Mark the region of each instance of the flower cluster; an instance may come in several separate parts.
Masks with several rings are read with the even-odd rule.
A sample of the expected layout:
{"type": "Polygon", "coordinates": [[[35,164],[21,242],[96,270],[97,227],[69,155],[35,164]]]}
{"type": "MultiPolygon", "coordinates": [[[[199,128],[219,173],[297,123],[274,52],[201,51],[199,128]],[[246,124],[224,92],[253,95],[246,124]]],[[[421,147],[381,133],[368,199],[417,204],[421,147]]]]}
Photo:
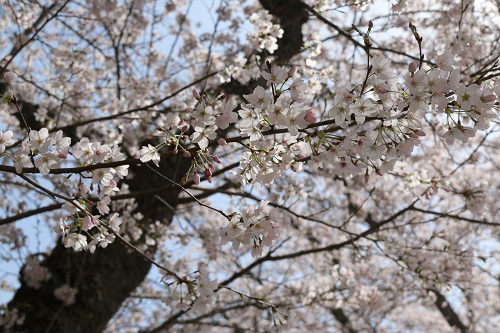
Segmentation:
{"type": "Polygon", "coordinates": [[[188,153],[181,144],[181,141],[186,139],[185,133],[188,131],[189,127],[176,113],[168,113],[165,118],[163,127],[158,127],[157,129],[159,133],[157,137],[161,138],[161,142],[156,146],[149,144],[147,146],[143,146],[140,151],[140,160],[145,163],[152,160],[158,167],[161,156],[159,152],[163,147],[168,146],[172,148],[172,154],[177,155],[180,149],[184,154],[188,153]]]}
{"type": "MultiPolygon", "coordinates": [[[[74,188],[73,199],[67,197],[63,207],[68,213],[60,218],[57,229],[63,235],[63,242],[66,247],[72,247],[76,252],[87,248],[93,253],[97,245],[104,247],[114,240],[114,236],[107,231],[107,227],[118,233],[121,220],[116,213],[111,216],[107,224],[94,234],[88,232],[101,224],[100,216],[110,214],[111,194],[119,191],[115,178],[124,178],[128,173],[128,165],[98,168],[83,173],[77,182],[66,182],[74,188]],[[95,205],[100,215],[92,215],[90,209],[95,205]],[[98,201],[94,203],[92,196],[96,191],[98,201]],[[91,242],[87,243],[87,235],[92,238],[91,242]],[[68,219],[74,222],[68,224],[68,219]],[[91,179],[89,186],[87,179],[91,179]]],[[[0,148],[4,154],[12,160],[17,173],[22,174],[24,168],[34,165],[42,175],[46,176],[54,169],[60,168],[63,163],[69,163],[68,157],[73,156],[75,162],[81,166],[88,166],[100,163],[105,163],[123,160],[126,159],[117,146],[113,147],[97,142],[90,142],[88,138],[84,137],[71,148],[71,138],[64,136],[61,130],[51,135],[46,127],[39,130],[30,130],[27,137],[21,142],[20,146],[5,152],[5,148],[14,144],[12,131],[0,132],[0,148]]]]}
{"type": "Polygon", "coordinates": [[[195,311],[202,312],[208,309],[208,306],[214,302],[214,298],[215,292],[218,288],[218,284],[215,280],[211,280],[206,265],[200,264],[198,271],[199,275],[196,283],[193,281],[181,281],[177,280],[173,283],[168,281],[171,277],[167,275],[163,275],[161,281],[167,289],[168,296],[163,298],[163,302],[167,305],[185,311],[191,308],[195,311]]]}
{"type": "Polygon", "coordinates": [[[257,51],[265,50],[272,54],[276,51],[278,47],[277,43],[278,39],[282,37],[284,32],[278,24],[272,24],[272,17],[267,11],[263,11],[258,13],[254,13],[250,16],[249,21],[257,27],[254,32],[247,35],[247,38],[257,51]]]}
{"type": "Polygon", "coordinates": [[[242,183],[257,182],[268,184],[281,175],[288,168],[294,170],[306,156],[311,158],[313,168],[326,170],[341,177],[364,173],[367,180],[373,171],[380,175],[392,170],[395,162],[409,155],[420,142],[419,138],[426,136],[421,123],[427,114],[432,113],[435,120],[443,123],[439,134],[444,138],[447,144],[452,144],[456,139],[465,142],[479,130],[485,130],[496,117],[494,106],[497,96],[489,86],[467,85],[458,81],[459,70],[455,65],[454,58],[448,51],[438,57],[437,66],[428,70],[418,69],[418,63],[412,63],[405,78],[405,87],[401,85],[388,59],[374,56],[365,82],[353,87],[349,83],[337,85],[328,115],[321,123],[329,126],[320,128],[312,111],[299,107],[307,88],[303,80],[296,78],[288,89],[283,89],[284,83],[291,75],[276,67],[262,73],[271,91],[258,86],[251,95],[243,95],[249,103],[241,106],[239,126],[242,135],[249,138],[249,150],[244,153],[237,175],[242,183]],[[276,128],[286,128],[286,134],[295,138],[270,145],[266,134],[276,134],[276,128]],[[282,93],[290,90],[291,96],[287,97],[282,93]],[[313,128],[319,129],[314,131],[306,131],[313,128]]]}
{"type": "Polygon", "coordinates": [[[197,102],[197,104],[192,113],[194,132],[190,137],[192,142],[197,144],[202,150],[207,148],[210,142],[216,139],[217,135],[216,131],[219,129],[226,129],[238,120],[237,114],[233,111],[237,106],[226,101],[225,101],[222,106],[218,102],[226,97],[217,93],[215,96],[209,96],[206,91],[203,91],[201,95],[195,90],[193,90],[193,94],[197,102]]]}
{"type": "Polygon", "coordinates": [[[39,289],[44,281],[50,279],[51,275],[48,269],[40,264],[36,257],[31,256],[27,258],[23,272],[23,279],[30,288],[39,289]]]}
{"type": "Polygon", "coordinates": [[[282,217],[278,209],[268,207],[268,201],[261,201],[258,205],[246,207],[239,213],[233,214],[227,226],[221,229],[220,234],[222,246],[230,241],[234,250],[237,250],[241,244],[248,246],[253,245],[251,253],[252,257],[262,256],[263,246],[271,246],[274,240],[276,240],[279,234],[279,228],[276,221],[281,221],[282,217]]]}
{"type": "MultiPolygon", "coordinates": [[[[217,138],[217,130],[222,129],[226,129],[238,119],[237,114],[233,111],[236,106],[226,101],[222,104],[217,102],[225,98],[219,94],[215,96],[209,96],[207,92],[203,91],[201,95],[195,90],[193,90],[193,95],[197,101],[195,108],[188,110],[193,119],[192,133],[189,137],[185,134],[192,128],[176,114],[167,114],[165,123],[168,125],[158,129],[160,133],[156,136],[161,138],[161,142],[156,146],[151,145],[143,146],[140,152],[140,160],[145,163],[152,160],[158,167],[161,156],[159,150],[165,147],[170,147],[172,156],[181,153],[185,157],[191,159],[191,166],[181,181],[183,185],[191,178],[198,185],[201,179],[200,174],[207,178],[210,183],[212,180],[212,171],[216,169],[213,163],[221,163],[220,159],[213,155],[209,154],[207,148],[211,142],[217,138]],[[189,145],[189,139],[191,143],[195,144],[200,148],[194,153],[192,153],[193,149],[188,150],[185,147],[189,145]]],[[[218,144],[225,145],[224,138],[219,138],[218,144]]]]}
{"type": "Polygon", "coordinates": [[[36,130],[31,130],[27,138],[25,138],[21,144],[20,149],[16,149],[14,153],[11,154],[17,172],[21,174],[23,168],[32,165],[32,159],[34,159],[34,166],[39,169],[41,174],[45,175],[49,174],[51,169],[58,168],[63,161],[68,157],[68,149],[71,142],[70,138],[64,137],[62,131],[60,131],[50,136],[47,128],[43,128],[38,131],[36,130]]]}

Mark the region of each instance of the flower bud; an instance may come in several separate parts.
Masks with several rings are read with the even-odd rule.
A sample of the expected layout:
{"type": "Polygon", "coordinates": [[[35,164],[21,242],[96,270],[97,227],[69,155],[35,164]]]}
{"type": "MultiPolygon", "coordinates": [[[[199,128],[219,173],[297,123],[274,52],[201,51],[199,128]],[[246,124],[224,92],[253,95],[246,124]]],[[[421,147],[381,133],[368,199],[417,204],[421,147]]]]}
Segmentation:
{"type": "Polygon", "coordinates": [[[220,164],[221,162],[221,161],[217,156],[211,155],[210,156],[216,163],[220,164]]]}
{"type": "Polygon", "coordinates": [[[193,180],[196,185],[199,185],[200,183],[200,176],[196,173],[194,173],[193,180]]]}
{"type": "Polygon", "coordinates": [[[206,177],[211,177],[212,175],[212,173],[210,169],[209,168],[205,168],[204,173],[206,177]]]}
{"type": "Polygon", "coordinates": [[[177,149],[173,149],[172,154],[173,155],[177,155],[178,154],[178,150],[177,149]]]}
{"type": "Polygon", "coordinates": [[[288,72],[288,76],[291,77],[295,74],[296,70],[296,67],[294,66],[292,66],[288,72]]]}
{"type": "Polygon", "coordinates": [[[493,102],[497,99],[497,96],[494,94],[488,94],[490,95],[482,96],[481,95],[481,99],[484,103],[488,103],[493,102]]]}
{"type": "Polygon", "coordinates": [[[414,73],[415,73],[418,67],[418,63],[415,61],[414,61],[410,63],[408,67],[409,72],[414,73]]]}
{"type": "Polygon", "coordinates": [[[200,100],[201,98],[200,94],[195,90],[197,89],[193,89],[192,92],[193,95],[196,100],[200,100]]]}
{"type": "Polygon", "coordinates": [[[192,155],[191,154],[189,151],[184,151],[183,154],[183,156],[187,158],[191,158],[192,155]]]}
{"type": "Polygon", "coordinates": [[[220,146],[224,146],[223,147],[227,145],[227,143],[225,139],[223,138],[219,138],[218,141],[217,141],[220,146]]]}
{"type": "Polygon", "coordinates": [[[419,136],[426,136],[426,133],[424,131],[420,130],[416,129],[418,130],[414,130],[415,134],[417,134],[419,136]]]}

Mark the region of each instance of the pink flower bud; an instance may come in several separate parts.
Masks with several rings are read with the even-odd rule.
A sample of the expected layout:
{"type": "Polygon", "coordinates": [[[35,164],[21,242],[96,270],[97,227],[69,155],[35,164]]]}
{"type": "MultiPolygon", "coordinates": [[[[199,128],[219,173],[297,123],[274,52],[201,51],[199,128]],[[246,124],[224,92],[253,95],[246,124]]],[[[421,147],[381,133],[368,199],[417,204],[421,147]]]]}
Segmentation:
{"type": "Polygon", "coordinates": [[[220,164],[221,162],[221,161],[217,156],[211,155],[210,156],[216,163],[220,164]]]}
{"type": "Polygon", "coordinates": [[[419,137],[416,133],[412,132],[409,134],[411,138],[415,139],[419,139],[419,137]]]}
{"type": "Polygon", "coordinates": [[[212,183],[212,176],[207,176],[207,181],[210,183],[212,183]]]}
{"type": "Polygon", "coordinates": [[[184,186],[187,182],[187,178],[185,177],[183,177],[181,181],[181,185],[184,186]]]}
{"type": "Polygon", "coordinates": [[[67,153],[62,153],[62,152],[58,154],[58,157],[62,159],[66,159],[67,157],[67,153]]]}
{"type": "Polygon", "coordinates": [[[192,92],[193,95],[196,100],[200,100],[201,96],[200,95],[196,90],[197,89],[193,89],[192,92]]]}
{"type": "Polygon", "coordinates": [[[409,72],[414,73],[415,73],[418,67],[418,63],[415,61],[414,61],[410,63],[408,67],[409,72]]]}
{"type": "Polygon", "coordinates": [[[111,178],[110,182],[109,182],[112,187],[116,187],[117,185],[117,183],[112,179],[111,178]]]}
{"type": "Polygon", "coordinates": [[[223,138],[219,138],[218,141],[217,141],[220,146],[224,146],[223,147],[227,145],[227,143],[225,139],[223,138]]]}
{"type": "Polygon", "coordinates": [[[206,177],[211,177],[212,175],[212,173],[210,169],[206,168],[205,169],[204,173],[206,177]]]}
{"type": "Polygon", "coordinates": [[[386,93],[386,90],[383,88],[381,87],[377,87],[376,86],[375,91],[377,94],[382,94],[386,93]]]}
{"type": "Polygon", "coordinates": [[[366,184],[368,183],[370,176],[368,172],[368,170],[367,170],[364,176],[364,180],[366,184]]]}
{"type": "Polygon", "coordinates": [[[422,136],[420,137],[426,136],[426,133],[424,131],[420,130],[414,130],[415,134],[419,135],[417,136],[422,136]]]}
{"type": "Polygon", "coordinates": [[[11,71],[9,71],[4,73],[4,79],[6,83],[10,83],[16,81],[18,77],[19,76],[15,73],[11,71]]]}
{"type": "Polygon", "coordinates": [[[178,150],[177,149],[173,149],[172,154],[173,155],[177,155],[178,154],[178,150]]]}
{"type": "Polygon", "coordinates": [[[288,72],[288,76],[291,77],[295,74],[296,70],[296,67],[294,66],[292,66],[288,72]]]}
{"type": "Polygon", "coordinates": [[[191,154],[189,151],[184,151],[183,154],[183,156],[187,158],[191,158],[192,155],[191,154]]]}
{"type": "Polygon", "coordinates": [[[490,95],[482,96],[481,99],[484,103],[488,103],[493,102],[497,99],[497,96],[494,94],[488,94],[490,95]]]}
{"type": "Polygon", "coordinates": [[[194,173],[193,180],[196,185],[199,185],[200,183],[200,176],[196,173],[194,173]]]}

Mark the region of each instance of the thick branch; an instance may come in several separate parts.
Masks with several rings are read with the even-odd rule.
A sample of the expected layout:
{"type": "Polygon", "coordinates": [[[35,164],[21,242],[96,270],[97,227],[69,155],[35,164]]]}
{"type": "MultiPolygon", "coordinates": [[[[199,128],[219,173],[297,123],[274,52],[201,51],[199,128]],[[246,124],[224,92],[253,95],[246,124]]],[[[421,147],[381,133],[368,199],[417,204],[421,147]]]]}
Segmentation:
{"type": "Polygon", "coordinates": [[[450,306],[446,299],[438,290],[432,288],[427,290],[432,292],[436,295],[436,299],[435,304],[448,323],[452,327],[457,327],[461,333],[467,333],[468,329],[462,322],[458,316],[450,306]]]}

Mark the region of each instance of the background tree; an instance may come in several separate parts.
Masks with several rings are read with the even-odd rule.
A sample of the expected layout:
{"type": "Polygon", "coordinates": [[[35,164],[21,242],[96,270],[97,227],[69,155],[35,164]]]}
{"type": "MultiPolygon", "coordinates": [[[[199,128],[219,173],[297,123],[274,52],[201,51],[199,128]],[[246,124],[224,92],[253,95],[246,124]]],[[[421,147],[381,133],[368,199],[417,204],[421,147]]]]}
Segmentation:
{"type": "MultiPolygon", "coordinates": [[[[19,263],[19,285],[6,278],[1,285],[12,297],[2,309],[0,332],[147,332],[190,331],[266,332],[270,330],[352,332],[487,332],[500,325],[498,282],[498,142],[499,8],[495,1],[388,2],[352,1],[139,1],[1,1],[1,87],[0,132],[2,211],[0,242],[3,263],[19,263]]],[[[10,268],[2,263],[2,275],[9,277],[10,268]]]]}

